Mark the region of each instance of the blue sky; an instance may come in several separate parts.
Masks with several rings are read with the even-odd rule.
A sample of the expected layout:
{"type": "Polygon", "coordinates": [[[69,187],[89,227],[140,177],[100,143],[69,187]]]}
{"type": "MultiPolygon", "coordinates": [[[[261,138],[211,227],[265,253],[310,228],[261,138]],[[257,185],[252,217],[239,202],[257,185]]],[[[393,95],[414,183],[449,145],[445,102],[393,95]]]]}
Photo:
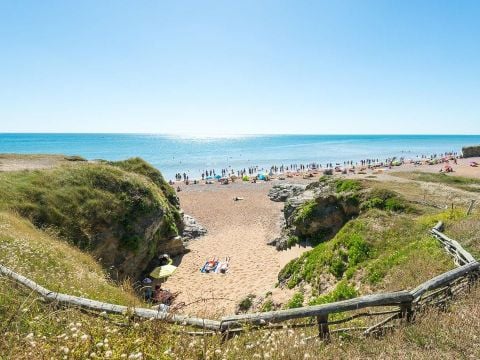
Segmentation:
{"type": "Polygon", "coordinates": [[[336,134],[367,133],[431,133],[480,134],[480,1],[258,1],[30,1],[0,1],[0,132],[138,132],[222,134],[298,133],[336,134]]]}

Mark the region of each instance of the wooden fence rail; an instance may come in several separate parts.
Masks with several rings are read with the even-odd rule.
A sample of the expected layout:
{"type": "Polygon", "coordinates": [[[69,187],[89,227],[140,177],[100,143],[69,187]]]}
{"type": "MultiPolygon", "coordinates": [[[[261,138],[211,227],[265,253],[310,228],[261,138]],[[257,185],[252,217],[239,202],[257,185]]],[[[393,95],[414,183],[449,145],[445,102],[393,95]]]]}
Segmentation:
{"type": "MultiPolygon", "coordinates": [[[[462,290],[478,277],[480,270],[480,263],[456,241],[442,233],[443,224],[439,222],[431,231],[432,235],[436,237],[448,253],[452,255],[458,267],[435,277],[427,281],[410,291],[402,291],[367,295],[347,300],[332,303],[259,313],[254,313],[226,316],[218,320],[214,320],[191,317],[144,308],[122,306],[50,291],[31,280],[11,270],[4,266],[0,265],[0,273],[12,279],[42,296],[45,300],[63,305],[77,307],[99,312],[104,312],[116,314],[128,314],[141,318],[162,320],[171,323],[200,328],[214,332],[219,331],[225,334],[241,332],[244,323],[256,327],[284,328],[273,324],[298,319],[316,319],[319,331],[319,337],[328,338],[330,333],[329,325],[344,323],[363,316],[372,316],[389,315],[388,317],[369,327],[337,329],[331,332],[351,330],[362,330],[366,335],[385,327],[388,322],[397,319],[411,320],[415,311],[420,309],[422,304],[428,304],[443,303],[457,292],[462,290]],[[337,320],[329,320],[329,315],[375,307],[387,307],[376,312],[367,312],[359,313],[337,320]]],[[[297,323],[290,326],[298,326],[297,323]]],[[[307,326],[314,324],[310,322],[307,326]]]]}

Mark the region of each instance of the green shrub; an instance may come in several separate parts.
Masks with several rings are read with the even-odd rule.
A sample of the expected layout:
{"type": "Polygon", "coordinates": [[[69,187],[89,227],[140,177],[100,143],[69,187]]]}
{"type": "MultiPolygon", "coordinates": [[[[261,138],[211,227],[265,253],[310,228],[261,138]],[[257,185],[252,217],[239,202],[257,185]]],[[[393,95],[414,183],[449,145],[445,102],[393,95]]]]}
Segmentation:
{"type": "Polygon", "coordinates": [[[108,164],[118,167],[124,170],[145,176],[148,178],[161,189],[171,204],[178,207],[179,205],[179,201],[174,189],[166,182],[161,172],[152,166],[148,162],[138,157],[136,157],[121,161],[108,162],[108,164]]]}
{"type": "Polygon", "coordinates": [[[361,189],[361,185],[359,181],[350,179],[339,179],[335,181],[335,189],[337,193],[346,192],[355,192],[360,190],[361,189]]]}
{"type": "Polygon", "coordinates": [[[336,257],[332,262],[329,267],[329,272],[333,275],[338,279],[340,279],[343,275],[347,268],[347,266],[343,260],[339,257],[336,257]]]}
{"type": "Polygon", "coordinates": [[[240,311],[246,312],[247,311],[251,308],[253,304],[253,300],[256,296],[252,294],[248,294],[244,299],[240,301],[239,306],[238,306],[240,311]]]}
{"type": "MultiPolygon", "coordinates": [[[[39,228],[54,228],[59,235],[83,249],[94,249],[104,234],[118,238],[121,247],[133,251],[139,248],[144,236],[143,222],[148,218],[164,217],[161,232],[169,236],[178,235],[178,227],[181,223],[179,211],[168,199],[159,185],[143,175],[123,170],[126,166],[111,166],[105,163],[81,163],[45,170],[10,172],[0,174],[0,208],[15,210],[39,228]]],[[[152,174],[158,175],[157,181],[161,181],[161,175],[156,169],[152,174]]],[[[140,163],[143,161],[135,160],[127,163],[140,163]]],[[[148,169],[148,164],[144,167],[148,169]]]]}
{"type": "Polygon", "coordinates": [[[303,293],[299,292],[296,292],[288,302],[286,305],[286,308],[290,309],[295,308],[303,307],[304,297],[303,293]]]}
{"type": "Polygon", "coordinates": [[[274,304],[272,300],[270,298],[263,303],[260,311],[263,312],[268,312],[274,310],[274,304]]]}
{"type": "Polygon", "coordinates": [[[300,242],[300,238],[299,240],[298,236],[292,235],[293,236],[289,236],[287,240],[287,247],[290,248],[295,245],[299,243],[300,242]]]}
{"type": "Polygon", "coordinates": [[[319,296],[310,300],[309,305],[316,305],[335,302],[350,299],[358,296],[358,292],[353,286],[349,284],[344,280],[343,280],[338,283],[333,291],[325,295],[319,296]]]}
{"type": "Polygon", "coordinates": [[[360,234],[352,234],[349,238],[347,245],[349,266],[354,266],[368,259],[371,252],[371,249],[369,245],[363,238],[360,234]]]}
{"type": "Polygon", "coordinates": [[[296,214],[294,219],[294,223],[303,223],[307,221],[312,218],[315,212],[316,204],[315,200],[310,200],[308,201],[307,201],[303,204],[296,210],[296,214]]]}
{"type": "Polygon", "coordinates": [[[398,198],[390,198],[385,201],[385,209],[391,211],[401,212],[405,210],[406,208],[404,201],[398,198]]]}
{"type": "Polygon", "coordinates": [[[392,211],[397,212],[401,212],[406,211],[408,207],[405,200],[401,197],[395,192],[385,189],[379,188],[375,188],[368,194],[367,198],[361,205],[361,210],[366,210],[375,208],[378,209],[392,211]]]}
{"type": "Polygon", "coordinates": [[[65,160],[70,161],[74,161],[72,162],[79,161],[87,161],[86,159],[80,156],[73,155],[75,156],[65,156],[65,160]]]}

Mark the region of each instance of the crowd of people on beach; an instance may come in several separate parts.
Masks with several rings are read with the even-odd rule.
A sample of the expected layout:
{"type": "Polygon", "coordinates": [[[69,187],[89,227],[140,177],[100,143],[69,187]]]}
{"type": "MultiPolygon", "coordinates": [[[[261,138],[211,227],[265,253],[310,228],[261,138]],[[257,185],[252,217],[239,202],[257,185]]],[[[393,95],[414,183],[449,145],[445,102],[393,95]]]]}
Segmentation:
{"type": "MultiPolygon", "coordinates": [[[[273,165],[267,168],[256,165],[241,169],[225,168],[221,168],[219,172],[215,169],[206,169],[200,172],[200,178],[208,184],[213,183],[212,179],[224,183],[228,183],[229,179],[233,180],[237,178],[250,180],[254,182],[262,176],[274,177],[294,173],[298,174],[325,170],[329,173],[337,172],[348,173],[355,173],[358,171],[364,171],[368,169],[389,168],[407,163],[411,163],[415,165],[424,164],[435,164],[442,162],[459,158],[460,154],[456,152],[446,152],[444,153],[418,156],[412,159],[407,159],[404,157],[392,157],[381,160],[378,158],[369,158],[356,161],[351,160],[340,163],[328,163],[324,164],[313,162],[307,163],[273,165]]],[[[175,180],[179,182],[183,181],[187,186],[191,183],[196,184],[200,181],[196,179],[191,182],[188,174],[185,172],[175,174],[175,180]]],[[[172,185],[176,182],[170,181],[172,185]]]]}

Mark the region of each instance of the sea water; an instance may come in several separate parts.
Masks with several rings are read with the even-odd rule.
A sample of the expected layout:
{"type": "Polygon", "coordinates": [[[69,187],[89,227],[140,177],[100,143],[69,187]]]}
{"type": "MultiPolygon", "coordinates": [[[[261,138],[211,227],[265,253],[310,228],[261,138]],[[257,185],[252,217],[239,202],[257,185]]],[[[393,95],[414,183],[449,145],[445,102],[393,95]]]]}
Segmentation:
{"type": "Polygon", "coordinates": [[[0,134],[0,153],[32,153],[78,155],[90,159],[119,160],[137,156],[146,160],[162,171],[167,179],[173,179],[176,173],[187,173],[191,179],[198,178],[203,170],[228,168],[237,170],[253,166],[268,168],[273,165],[285,165],[305,163],[340,163],[365,159],[384,159],[394,157],[415,158],[419,156],[461,151],[462,146],[480,144],[480,135],[259,135],[212,137],[178,136],[151,134],[17,134],[0,134]]]}

